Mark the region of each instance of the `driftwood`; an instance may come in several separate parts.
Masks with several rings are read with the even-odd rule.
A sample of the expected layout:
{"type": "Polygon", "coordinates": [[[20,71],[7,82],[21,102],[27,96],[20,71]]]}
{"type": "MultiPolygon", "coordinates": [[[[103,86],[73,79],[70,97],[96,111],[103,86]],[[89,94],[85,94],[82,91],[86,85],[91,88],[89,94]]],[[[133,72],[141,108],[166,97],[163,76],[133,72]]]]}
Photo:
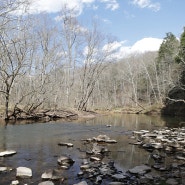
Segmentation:
{"type": "Polygon", "coordinates": [[[42,110],[38,111],[34,110],[33,112],[27,111],[24,110],[17,107],[16,107],[13,112],[11,112],[9,116],[9,120],[38,120],[49,121],[59,119],[64,119],[73,120],[78,118],[78,115],[75,113],[71,111],[65,110],[42,110]]]}

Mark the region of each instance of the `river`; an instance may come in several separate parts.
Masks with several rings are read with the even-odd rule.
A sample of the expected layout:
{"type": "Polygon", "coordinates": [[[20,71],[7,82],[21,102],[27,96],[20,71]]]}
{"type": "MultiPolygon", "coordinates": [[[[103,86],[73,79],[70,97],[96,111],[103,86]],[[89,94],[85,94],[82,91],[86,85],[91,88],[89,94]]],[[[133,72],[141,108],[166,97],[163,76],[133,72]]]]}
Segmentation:
{"type": "MultiPolygon", "coordinates": [[[[126,171],[130,168],[145,163],[149,160],[149,153],[141,149],[137,146],[129,144],[131,135],[133,130],[141,130],[139,129],[152,130],[167,126],[170,127],[177,127],[183,125],[183,121],[170,118],[162,118],[158,116],[154,116],[123,114],[113,114],[115,115],[99,116],[93,119],[87,120],[81,120],[69,122],[61,121],[42,123],[35,123],[27,124],[24,122],[13,124],[6,124],[3,122],[0,123],[0,151],[8,150],[9,149],[17,151],[17,154],[9,157],[0,157],[0,166],[8,166],[14,169],[20,166],[23,166],[31,168],[33,172],[33,177],[30,179],[19,180],[22,183],[37,185],[41,180],[41,176],[44,171],[48,169],[54,169],[58,168],[57,159],[60,155],[70,155],[75,161],[74,165],[68,170],[63,170],[63,176],[66,178],[63,184],[67,184],[71,185],[79,181],[76,174],[80,171],[80,164],[82,163],[82,159],[85,155],[85,145],[80,140],[95,137],[101,134],[106,135],[118,142],[115,144],[110,144],[109,147],[110,153],[105,160],[114,160],[116,167],[123,171],[126,171]],[[73,143],[74,147],[57,146],[60,141],[73,143]]],[[[11,184],[11,181],[16,180],[15,175],[15,170],[5,173],[0,173],[0,184],[11,184]]],[[[56,184],[60,184],[60,182],[56,182],[56,184]]]]}

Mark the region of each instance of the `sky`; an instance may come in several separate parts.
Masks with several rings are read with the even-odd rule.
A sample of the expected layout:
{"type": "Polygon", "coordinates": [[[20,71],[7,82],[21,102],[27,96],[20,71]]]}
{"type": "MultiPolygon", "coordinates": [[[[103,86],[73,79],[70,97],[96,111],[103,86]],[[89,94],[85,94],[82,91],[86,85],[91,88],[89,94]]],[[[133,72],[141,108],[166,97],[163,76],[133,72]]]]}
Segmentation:
{"type": "Polygon", "coordinates": [[[179,38],[185,26],[185,0],[37,0],[35,5],[33,7],[34,11],[41,12],[43,11],[54,14],[61,10],[62,6],[65,4],[69,8],[75,8],[76,12],[76,16],[84,23],[93,20],[91,19],[96,19],[100,26],[101,30],[104,34],[110,35],[116,39],[114,43],[120,53],[131,53],[137,51],[141,52],[150,51],[156,51],[158,50],[163,39],[166,35],[166,33],[171,32],[177,37],[179,38]]]}

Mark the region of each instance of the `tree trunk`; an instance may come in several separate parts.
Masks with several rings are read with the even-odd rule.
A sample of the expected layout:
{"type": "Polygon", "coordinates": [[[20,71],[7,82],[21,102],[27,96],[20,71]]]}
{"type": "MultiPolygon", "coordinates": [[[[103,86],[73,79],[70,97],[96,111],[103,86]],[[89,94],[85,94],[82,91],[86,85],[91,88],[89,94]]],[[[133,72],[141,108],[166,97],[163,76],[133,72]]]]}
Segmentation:
{"type": "Polygon", "coordinates": [[[9,118],[9,92],[7,92],[5,99],[5,120],[8,120],[9,118]]]}

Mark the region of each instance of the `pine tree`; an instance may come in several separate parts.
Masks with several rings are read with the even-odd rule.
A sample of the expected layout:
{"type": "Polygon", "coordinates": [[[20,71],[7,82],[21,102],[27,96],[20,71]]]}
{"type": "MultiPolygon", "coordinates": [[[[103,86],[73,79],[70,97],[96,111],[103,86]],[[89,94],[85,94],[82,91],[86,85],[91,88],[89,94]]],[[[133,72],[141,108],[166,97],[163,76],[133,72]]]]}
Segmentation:
{"type": "Polygon", "coordinates": [[[181,33],[180,42],[179,51],[177,56],[176,57],[176,62],[181,63],[185,65],[185,28],[184,26],[184,30],[182,34],[181,33]]]}
{"type": "Polygon", "coordinates": [[[165,38],[164,38],[162,43],[159,49],[157,61],[158,63],[158,69],[160,72],[161,68],[165,70],[166,70],[166,66],[174,62],[174,59],[176,55],[178,52],[179,42],[175,36],[170,32],[168,33],[167,33],[165,38]]]}

